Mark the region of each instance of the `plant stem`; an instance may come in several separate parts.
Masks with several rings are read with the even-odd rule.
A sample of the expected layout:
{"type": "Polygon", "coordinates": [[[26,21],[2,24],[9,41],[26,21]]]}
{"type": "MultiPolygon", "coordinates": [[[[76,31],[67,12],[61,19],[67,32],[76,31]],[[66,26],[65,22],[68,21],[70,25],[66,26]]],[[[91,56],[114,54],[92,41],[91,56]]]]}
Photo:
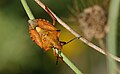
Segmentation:
{"type": "MultiPolygon", "coordinates": [[[[108,52],[109,52],[114,55],[118,54],[116,53],[117,51],[116,52],[116,47],[117,43],[116,45],[117,41],[116,42],[117,38],[116,40],[117,36],[117,22],[119,14],[119,9],[120,5],[119,7],[120,3],[120,0],[111,0],[109,10],[109,15],[108,19],[109,31],[107,36],[107,40],[108,52]]],[[[108,65],[108,70],[109,74],[117,74],[116,70],[117,66],[116,62],[108,56],[107,58],[109,59],[107,59],[108,65]]]]}
{"type": "Polygon", "coordinates": [[[68,59],[62,52],[61,55],[63,57],[63,61],[73,70],[76,74],[82,74],[84,73],[80,72],[80,70],[68,59]]]}
{"type": "MultiPolygon", "coordinates": [[[[84,74],[70,61],[61,51],[61,56],[63,57],[63,61],[73,70],[76,74],[84,74]]],[[[25,10],[27,14],[30,19],[35,19],[32,13],[27,4],[25,0],[21,0],[22,3],[25,10]]]]}
{"type": "Polygon", "coordinates": [[[26,0],[21,0],[21,2],[30,20],[31,19],[35,19],[29,7],[26,2],[26,0]]]}
{"type": "Polygon", "coordinates": [[[63,57],[62,61],[63,60],[73,71],[77,74],[84,74],[81,72],[80,71],[68,58],[61,52],[59,55],[58,50],[58,49],[54,49],[53,47],[53,52],[55,50],[55,52],[61,57],[63,57]]]}

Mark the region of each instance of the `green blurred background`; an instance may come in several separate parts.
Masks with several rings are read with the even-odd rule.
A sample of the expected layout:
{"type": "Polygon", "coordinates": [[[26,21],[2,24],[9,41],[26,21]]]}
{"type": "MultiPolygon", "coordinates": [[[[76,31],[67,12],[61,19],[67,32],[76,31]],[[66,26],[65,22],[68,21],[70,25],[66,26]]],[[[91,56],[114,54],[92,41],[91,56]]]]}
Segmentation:
{"type": "MultiPolygon", "coordinates": [[[[74,74],[74,72],[65,64],[59,60],[59,62],[57,66],[55,63],[56,59],[53,54],[52,51],[53,50],[49,50],[48,52],[43,52],[42,49],[33,42],[31,40],[29,36],[28,26],[28,22],[29,18],[28,18],[20,1],[21,0],[0,0],[0,74],[74,74]]],[[[78,40],[76,40],[64,46],[62,50],[65,55],[85,74],[107,74],[106,63],[106,61],[105,56],[94,50],[82,42],[78,40]]],[[[81,33],[76,22],[72,22],[67,19],[68,18],[72,15],[71,14],[68,8],[70,7],[74,7],[73,5],[73,1],[75,0],[42,0],[52,11],[56,13],[56,15],[60,17],[67,23],[68,23],[71,28],[73,28],[76,32],[81,33]]],[[[33,13],[36,18],[43,18],[48,20],[52,22],[52,21],[48,14],[32,0],[27,0],[27,2],[33,13]]],[[[78,0],[78,4],[81,11],[85,8],[91,6],[95,4],[103,5],[103,7],[105,7],[103,3],[104,3],[105,0],[78,0]]],[[[74,38],[74,36],[59,24],[57,23],[56,27],[61,30],[61,34],[60,39],[62,41],[68,41],[73,38],[74,38]]],[[[118,28],[118,49],[120,48],[120,33],[119,35],[120,30],[118,28]]],[[[120,26],[120,21],[118,26],[119,28],[120,26]]],[[[92,41],[95,42],[96,44],[96,41],[92,41]]],[[[120,52],[120,50],[118,50],[119,52],[120,52]]]]}

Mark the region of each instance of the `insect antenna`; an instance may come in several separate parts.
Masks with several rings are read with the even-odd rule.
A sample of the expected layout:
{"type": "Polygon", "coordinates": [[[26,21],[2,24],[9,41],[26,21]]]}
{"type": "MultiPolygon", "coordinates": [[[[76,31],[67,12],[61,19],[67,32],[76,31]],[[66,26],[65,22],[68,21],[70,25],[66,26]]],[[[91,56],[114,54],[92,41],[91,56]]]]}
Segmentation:
{"type": "Polygon", "coordinates": [[[54,26],[57,20],[54,16],[50,11],[46,5],[45,8],[48,14],[49,14],[53,21],[53,24],[54,26]]]}
{"type": "Polygon", "coordinates": [[[71,42],[76,39],[79,39],[81,37],[76,37],[72,39],[67,42],[61,42],[61,44],[62,46],[67,44],[71,42]]]}

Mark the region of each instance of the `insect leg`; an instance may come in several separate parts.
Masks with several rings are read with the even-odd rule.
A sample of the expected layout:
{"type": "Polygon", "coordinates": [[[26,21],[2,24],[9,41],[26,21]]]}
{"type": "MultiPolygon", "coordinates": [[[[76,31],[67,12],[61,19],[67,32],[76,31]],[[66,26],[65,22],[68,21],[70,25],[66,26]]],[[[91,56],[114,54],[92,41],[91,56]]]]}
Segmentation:
{"type": "Polygon", "coordinates": [[[55,25],[56,21],[57,21],[53,14],[51,13],[47,6],[45,6],[45,8],[48,14],[49,14],[53,21],[53,25],[55,25]]]}
{"type": "Polygon", "coordinates": [[[56,66],[58,63],[59,56],[57,54],[56,61],[56,66]]]}
{"type": "Polygon", "coordinates": [[[53,52],[55,57],[56,57],[56,66],[58,64],[58,60],[61,59],[62,63],[63,61],[64,63],[63,58],[61,55],[61,50],[53,48],[53,52]]]}
{"type": "Polygon", "coordinates": [[[71,42],[76,39],[79,39],[81,37],[76,37],[72,39],[65,43],[67,44],[71,42]]]}
{"type": "Polygon", "coordinates": [[[56,66],[58,64],[58,60],[61,59],[64,63],[63,58],[61,55],[61,50],[58,50],[57,56],[55,57],[57,57],[56,62],[56,66]]]}
{"type": "Polygon", "coordinates": [[[79,39],[81,37],[76,37],[72,39],[67,42],[61,42],[61,45],[65,45],[71,42],[76,39],[79,39]]]}
{"type": "Polygon", "coordinates": [[[59,54],[59,49],[57,54],[55,49],[53,49],[53,53],[56,58],[56,66],[58,64],[59,54]]]}

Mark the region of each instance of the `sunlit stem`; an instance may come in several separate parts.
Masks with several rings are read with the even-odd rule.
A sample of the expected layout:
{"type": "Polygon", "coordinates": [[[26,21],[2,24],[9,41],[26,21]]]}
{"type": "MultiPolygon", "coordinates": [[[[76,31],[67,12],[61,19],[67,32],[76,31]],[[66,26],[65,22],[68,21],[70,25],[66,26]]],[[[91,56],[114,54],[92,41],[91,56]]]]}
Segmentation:
{"type": "Polygon", "coordinates": [[[53,50],[55,50],[57,54],[61,57],[63,57],[63,61],[73,70],[76,74],[84,74],[81,72],[80,71],[68,58],[61,52],[59,55],[58,50],[59,49],[54,49],[53,47],[53,50]]]}

